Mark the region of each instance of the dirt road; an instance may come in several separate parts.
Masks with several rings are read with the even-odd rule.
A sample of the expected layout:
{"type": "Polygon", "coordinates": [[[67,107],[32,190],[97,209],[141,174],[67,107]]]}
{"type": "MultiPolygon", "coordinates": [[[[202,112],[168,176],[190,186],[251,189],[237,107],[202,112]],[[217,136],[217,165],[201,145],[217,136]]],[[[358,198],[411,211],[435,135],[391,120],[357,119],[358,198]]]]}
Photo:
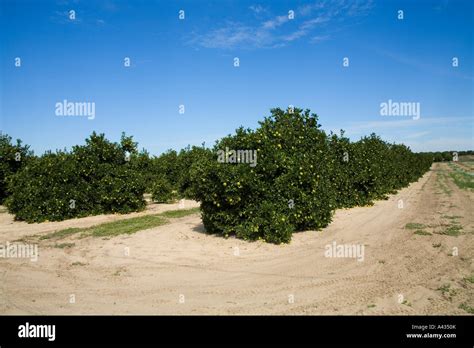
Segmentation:
{"type": "MultiPolygon", "coordinates": [[[[291,244],[278,246],[258,242],[250,243],[232,238],[227,239],[205,234],[199,215],[175,219],[172,223],[133,234],[106,239],[91,237],[81,239],[69,237],[63,241],[75,242],[74,247],[61,249],[48,246],[46,242],[39,244],[39,258],[36,263],[26,259],[0,259],[0,313],[5,314],[465,314],[474,307],[474,284],[465,278],[473,276],[474,235],[473,192],[457,188],[447,174],[451,169],[445,164],[436,164],[423,178],[384,201],[377,201],[374,206],[338,210],[331,225],[321,231],[310,231],[294,234],[291,244]],[[326,257],[327,245],[347,245],[364,246],[363,260],[352,257],[326,257]],[[450,235],[449,228],[456,223],[463,228],[459,235],[450,235]]],[[[87,226],[119,218],[115,216],[99,216],[54,223],[32,224],[14,222],[9,214],[2,212],[0,216],[0,244],[34,234],[41,234],[67,227],[87,226]]],[[[176,207],[153,206],[152,210],[134,216],[176,207]]]]}

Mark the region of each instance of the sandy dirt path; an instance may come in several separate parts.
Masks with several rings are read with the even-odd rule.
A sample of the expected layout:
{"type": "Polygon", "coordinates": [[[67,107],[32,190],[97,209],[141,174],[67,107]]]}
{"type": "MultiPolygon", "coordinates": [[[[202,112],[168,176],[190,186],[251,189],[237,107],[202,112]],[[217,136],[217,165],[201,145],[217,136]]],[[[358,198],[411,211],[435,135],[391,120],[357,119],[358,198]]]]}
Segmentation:
{"type": "MultiPolygon", "coordinates": [[[[89,237],[81,239],[69,237],[63,241],[76,243],[72,248],[57,249],[40,242],[40,256],[37,262],[21,259],[0,259],[0,313],[5,314],[467,314],[459,305],[474,307],[474,285],[464,279],[474,273],[472,258],[474,251],[473,193],[456,187],[447,174],[451,169],[445,164],[436,164],[424,177],[386,200],[378,201],[372,207],[360,207],[337,211],[331,224],[323,230],[295,233],[291,244],[278,246],[259,242],[250,243],[236,239],[207,235],[198,214],[172,220],[170,224],[128,235],[106,239],[89,237]],[[356,258],[331,258],[325,256],[326,246],[332,243],[364,245],[364,260],[359,262],[356,258]],[[439,234],[451,224],[454,218],[463,226],[462,235],[456,236],[439,234]],[[408,223],[423,223],[430,235],[418,235],[404,226],[408,223]],[[399,199],[403,200],[403,208],[399,207],[399,199]]],[[[10,241],[33,234],[47,233],[64,227],[85,226],[124,217],[116,216],[98,216],[61,222],[30,225],[13,221],[10,215],[3,213],[0,218],[0,242],[10,241]]],[[[177,208],[157,206],[141,214],[177,208]]],[[[186,202],[188,208],[194,203],[186,202]]]]}

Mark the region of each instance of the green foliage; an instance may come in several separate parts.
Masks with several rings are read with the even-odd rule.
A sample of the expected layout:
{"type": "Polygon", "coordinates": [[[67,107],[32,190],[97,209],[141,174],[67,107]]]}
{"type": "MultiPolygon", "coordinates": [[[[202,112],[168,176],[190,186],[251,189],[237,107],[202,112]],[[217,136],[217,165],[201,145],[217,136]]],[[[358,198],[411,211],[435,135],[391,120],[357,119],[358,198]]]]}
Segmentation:
{"type": "MultiPolygon", "coordinates": [[[[148,152],[144,148],[142,151],[135,153],[129,153],[128,160],[130,169],[132,169],[137,172],[142,174],[141,177],[146,184],[152,178],[151,173],[151,160],[148,152]]],[[[127,155],[126,158],[127,160],[127,155]]]]}
{"type": "MultiPolygon", "coordinates": [[[[153,177],[154,178],[151,184],[153,184],[156,178],[162,178],[166,180],[170,184],[171,184],[173,189],[177,189],[177,184],[180,173],[179,174],[178,159],[178,153],[174,150],[169,150],[158,157],[154,157],[152,160],[151,169],[153,177]]],[[[151,191],[151,185],[150,187],[150,193],[151,191]]]]}
{"type": "Polygon", "coordinates": [[[293,114],[279,109],[271,109],[271,116],[264,119],[255,131],[241,127],[233,134],[222,139],[215,145],[212,156],[205,156],[191,165],[189,173],[192,196],[201,202],[203,222],[207,231],[227,236],[232,235],[248,240],[262,239],[276,244],[289,242],[294,231],[318,229],[328,226],[335,208],[371,204],[374,199],[382,198],[416,180],[430,168],[431,160],[429,155],[414,154],[406,146],[386,143],[374,134],[352,143],[342,133],[338,136],[334,134],[328,136],[320,128],[317,116],[308,110],[294,109],[293,114]],[[217,160],[225,149],[238,150],[254,150],[258,153],[256,167],[246,163],[222,163],[217,160]]]}
{"type": "Polygon", "coordinates": [[[167,203],[173,199],[174,197],[173,193],[173,189],[171,185],[166,179],[162,178],[156,178],[153,183],[151,189],[152,196],[152,200],[158,203],[167,203]]]}
{"type": "Polygon", "coordinates": [[[29,145],[22,145],[22,141],[18,138],[16,145],[11,144],[12,138],[5,134],[0,134],[0,204],[4,202],[9,193],[7,191],[8,181],[11,176],[12,175],[20,170],[28,161],[32,157],[32,153],[29,149],[29,145]]]}
{"type": "Polygon", "coordinates": [[[211,150],[201,147],[194,146],[190,147],[188,147],[180,151],[177,157],[177,169],[175,178],[173,182],[175,183],[175,187],[181,197],[190,198],[194,196],[192,181],[192,177],[190,172],[192,167],[194,163],[204,161],[208,159],[212,158],[212,154],[211,150]]]}
{"type": "Polygon", "coordinates": [[[428,157],[434,162],[438,162],[453,161],[454,156],[455,152],[459,157],[464,156],[472,156],[474,155],[474,151],[473,150],[463,151],[451,150],[453,151],[432,152],[426,152],[422,154],[429,156],[428,157]]]}
{"type": "Polygon", "coordinates": [[[376,199],[381,199],[421,177],[430,168],[434,153],[415,154],[407,146],[387,143],[374,134],[352,143],[343,133],[326,135],[318,123],[318,117],[308,110],[296,109],[291,113],[278,109],[271,109],[271,116],[264,119],[256,130],[240,128],[233,134],[223,138],[211,149],[200,147],[188,147],[178,152],[170,150],[157,157],[152,157],[144,150],[139,152],[133,138],[123,134],[119,143],[111,143],[102,135],[93,134],[83,146],[75,146],[71,152],[47,153],[39,158],[27,156],[29,147],[13,146],[9,137],[0,137],[0,148],[3,158],[11,158],[11,154],[21,149],[28,160],[20,164],[9,161],[2,162],[0,184],[0,199],[10,192],[11,196],[5,201],[7,206],[17,219],[28,221],[60,220],[87,215],[115,212],[126,213],[144,208],[143,192],[152,193],[152,199],[158,203],[184,197],[201,201],[202,218],[207,231],[225,236],[233,235],[248,240],[262,239],[276,244],[290,242],[293,231],[318,230],[328,225],[336,208],[371,204],[376,199]],[[245,150],[253,161],[237,163],[222,163],[223,152],[228,150],[245,150]]]}
{"type": "Polygon", "coordinates": [[[132,168],[126,158],[126,153],[134,149],[130,148],[130,144],[120,144],[109,142],[103,134],[99,135],[93,133],[86,141],[86,145],[74,146],[72,152],[65,152],[47,153],[40,157],[31,159],[21,170],[11,177],[8,188],[12,194],[5,202],[10,212],[14,214],[16,219],[31,222],[39,222],[47,220],[54,221],[83,216],[107,213],[126,213],[143,209],[145,205],[143,197],[144,189],[143,182],[139,174],[132,168]]]}
{"type": "Polygon", "coordinates": [[[307,111],[297,110],[292,114],[286,113],[280,109],[272,109],[272,116],[259,123],[261,127],[254,131],[241,128],[237,130],[235,135],[223,138],[214,148],[214,157],[195,163],[191,169],[191,177],[193,177],[195,198],[200,201],[205,229],[211,233],[220,233],[226,236],[233,234],[248,240],[262,239],[275,243],[289,242],[293,230],[318,229],[330,223],[335,202],[335,191],[330,179],[330,155],[326,136],[317,123],[317,116],[307,111]],[[246,163],[231,164],[217,162],[217,150],[225,150],[225,148],[239,150],[255,150],[257,154],[257,163],[254,167],[246,163]]]}
{"type": "Polygon", "coordinates": [[[338,193],[336,198],[338,207],[348,207],[371,204],[374,199],[381,199],[421,177],[431,166],[430,156],[411,153],[409,148],[403,145],[391,144],[386,143],[374,134],[353,143],[343,136],[342,130],[340,136],[332,134],[329,141],[332,156],[333,166],[332,181],[338,193]]]}
{"type": "Polygon", "coordinates": [[[173,150],[169,150],[158,157],[152,158],[148,167],[143,170],[147,179],[148,186],[147,190],[152,193],[154,183],[157,178],[162,178],[168,182],[171,186],[172,190],[176,191],[179,197],[184,197],[188,198],[193,196],[190,172],[193,163],[201,161],[206,158],[212,158],[211,150],[200,147],[193,146],[182,150],[178,153],[173,150]]]}

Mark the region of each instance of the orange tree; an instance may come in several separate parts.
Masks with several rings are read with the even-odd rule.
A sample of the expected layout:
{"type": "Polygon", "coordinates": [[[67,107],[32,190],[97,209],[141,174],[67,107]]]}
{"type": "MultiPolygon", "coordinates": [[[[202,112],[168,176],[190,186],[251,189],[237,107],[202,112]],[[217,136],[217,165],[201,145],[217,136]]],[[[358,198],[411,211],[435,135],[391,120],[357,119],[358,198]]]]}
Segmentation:
{"type": "Polygon", "coordinates": [[[17,172],[33,157],[33,153],[29,149],[29,145],[22,145],[22,141],[18,138],[16,144],[12,144],[12,138],[5,134],[0,134],[0,203],[3,203],[6,198],[9,194],[7,190],[7,184],[10,177],[17,172]]]}
{"type": "Polygon", "coordinates": [[[108,141],[103,134],[99,135],[93,133],[86,141],[86,145],[74,146],[71,152],[49,152],[40,157],[34,158],[27,163],[23,168],[11,177],[8,188],[11,193],[5,203],[11,213],[15,214],[16,219],[31,222],[38,222],[48,220],[63,220],[68,218],[105,213],[126,213],[144,208],[145,204],[143,197],[144,185],[139,173],[131,168],[126,154],[135,151],[135,144],[131,143],[131,138],[123,137],[120,144],[108,141]]]}
{"type": "Polygon", "coordinates": [[[333,134],[328,136],[321,130],[316,114],[311,114],[309,110],[295,109],[291,112],[277,108],[271,110],[271,116],[264,119],[256,130],[240,128],[233,134],[222,139],[214,146],[212,155],[192,164],[190,174],[193,197],[201,202],[202,218],[207,232],[234,236],[249,240],[261,239],[275,243],[289,242],[294,231],[319,229],[328,225],[336,208],[370,204],[374,199],[385,198],[388,194],[418,179],[432,165],[429,156],[413,153],[405,146],[386,143],[374,134],[352,143],[342,132],[340,136],[333,134]],[[244,159],[234,155],[239,152],[248,154],[244,159]]]}
{"type": "Polygon", "coordinates": [[[292,231],[322,228],[330,222],[335,201],[335,193],[330,182],[330,162],[327,138],[317,121],[317,115],[296,108],[292,114],[277,108],[271,110],[272,115],[264,119],[257,130],[238,128],[235,135],[223,138],[214,147],[214,157],[194,163],[191,172],[195,196],[201,203],[203,222],[208,232],[222,234],[226,236],[234,234],[241,238],[250,240],[261,239],[275,243],[290,242],[292,231]],[[218,161],[218,150],[225,151],[249,151],[256,156],[253,162],[241,160],[234,163],[228,158],[218,161]]]}

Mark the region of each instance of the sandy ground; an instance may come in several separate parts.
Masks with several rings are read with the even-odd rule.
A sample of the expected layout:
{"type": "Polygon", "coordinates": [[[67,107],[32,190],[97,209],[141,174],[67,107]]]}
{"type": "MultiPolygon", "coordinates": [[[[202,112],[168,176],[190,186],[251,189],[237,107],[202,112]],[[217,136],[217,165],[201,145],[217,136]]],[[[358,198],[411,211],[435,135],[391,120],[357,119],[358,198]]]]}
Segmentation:
{"type": "MultiPolygon", "coordinates": [[[[198,214],[172,220],[170,224],[128,235],[117,236],[109,239],[69,237],[60,241],[75,243],[74,247],[61,249],[52,247],[50,241],[41,241],[39,245],[40,255],[37,263],[26,259],[0,259],[0,314],[468,314],[458,306],[464,303],[474,308],[474,285],[462,279],[474,273],[472,260],[474,245],[473,193],[459,188],[444,174],[451,169],[445,164],[435,164],[432,170],[417,182],[371,207],[360,207],[336,211],[333,223],[322,231],[308,231],[294,234],[292,244],[279,246],[258,242],[251,243],[231,238],[227,239],[206,234],[198,214]],[[463,227],[463,234],[456,236],[436,234],[418,236],[404,226],[408,223],[420,223],[431,226],[425,230],[432,232],[442,231],[450,223],[446,215],[457,216],[463,227]],[[326,245],[333,243],[364,245],[364,260],[359,262],[356,258],[331,258],[325,256],[326,245]],[[449,290],[441,292],[440,287],[448,284],[449,290]],[[403,199],[403,208],[399,208],[399,199],[403,199]]],[[[0,214],[0,243],[69,227],[90,226],[98,223],[177,208],[177,205],[151,205],[147,211],[125,216],[111,215],[37,224],[13,222],[12,216],[4,212],[0,214]]],[[[197,206],[196,202],[186,201],[186,207],[197,206]]]]}

